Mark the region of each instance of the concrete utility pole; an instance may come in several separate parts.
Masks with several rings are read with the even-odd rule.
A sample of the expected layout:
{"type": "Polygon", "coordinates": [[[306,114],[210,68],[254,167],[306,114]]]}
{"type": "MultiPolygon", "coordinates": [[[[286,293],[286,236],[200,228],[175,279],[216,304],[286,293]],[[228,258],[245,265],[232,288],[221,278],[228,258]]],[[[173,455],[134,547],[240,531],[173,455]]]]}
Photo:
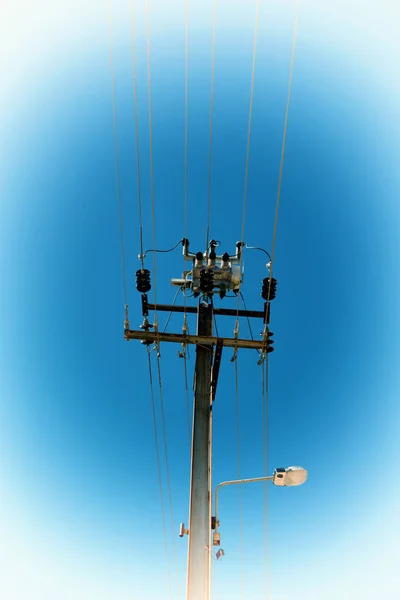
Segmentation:
{"type": "Polygon", "coordinates": [[[139,339],[145,344],[168,342],[181,343],[184,348],[189,344],[196,344],[195,389],[192,440],[189,518],[189,529],[181,523],[180,536],[188,535],[187,600],[210,600],[210,578],[211,554],[213,545],[219,546],[218,535],[211,536],[212,530],[217,527],[212,515],[212,411],[216,390],[223,346],[238,348],[255,348],[260,351],[261,361],[273,350],[271,335],[268,328],[269,318],[269,301],[275,297],[276,280],[271,277],[263,279],[262,296],[265,300],[263,311],[236,310],[213,307],[213,297],[217,292],[222,300],[229,291],[238,296],[243,275],[242,262],[242,242],[236,243],[236,255],[225,253],[218,257],[214,249],[220,244],[212,240],[205,252],[190,253],[188,240],[182,240],[184,258],[192,263],[191,268],[183,273],[182,279],[172,279],[172,284],[181,287],[185,294],[188,288],[195,297],[199,297],[198,307],[154,304],[148,303],[147,294],[151,287],[149,271],[143,268],[136,273],[138,291],[142,293],[142,311],[144,318],[140,331],[129,330],[129,320],[125,321],[125,339],[139,339]],[[150,331],[153,327],[148,320],[149,310],[173,312],[197,313],[197,331],[195,336],[187,333],[186,325],[182,334],[150,331]],[[237,338],[238,324],[237,320],[240,316],[262,318],[264,325],[260,341],[237,338]],[[235,317],[236,321],[233,338],[213,337],[213,314],[235,317]]]}
{"type": "MultiPolygon", "coordinates": [[[[196,350],[194,412],[192,442],[190,496],[189,530],[188,555],[187,592],[187,600],[204,600],[209,598],[210,584],[211,499],[212,495],[211,480],[211,421],[212,415],[211,382],[213,346],[197,345],[196,350]]],[[[202,336],[212,336],[212,323],[213,309],[211,301],[207,302],[203,299],[199,301],[197,335],[202,336]]]]}

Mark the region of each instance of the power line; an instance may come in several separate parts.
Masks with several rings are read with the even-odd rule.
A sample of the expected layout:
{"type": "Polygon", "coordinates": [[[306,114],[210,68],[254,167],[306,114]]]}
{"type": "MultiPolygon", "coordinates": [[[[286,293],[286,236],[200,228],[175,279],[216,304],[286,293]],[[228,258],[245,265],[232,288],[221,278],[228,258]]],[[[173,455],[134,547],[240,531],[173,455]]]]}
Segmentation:
{"type": "MultiPolygon", "coordinates": [[[[254,339],[254,337],[250,320],[249,316],[246,316],[246,318],[248,325],[250,336],[253,341],[254,339]]],[[[240,297],[241,299],[245,310],[247,311],[247,308],[245,300],[243,295],[241,291],[240,293],[240,297]]]]}
{"type": "Polygon", "coordinates": [[[134,31],[135,21],[134,0],[132,0],[132,47],[133,69],[134,98],[135,118],[136,146],[137,177],[137,194],[138,200],[139,222],[139,229],[140,251],[142,269],[144,269],[143,244],[143,222],[141,196],[141,178],[140,163],[139,140],[139,120],[138,113],[137,90],[137,68],[136,63],[135,40],[135,33],[134,31]]]}
{"type": "Polygon", "coordinates": [[[173,507],[171,489],[170,473],[168,456],[167,435],[166,431],[162,384],[160,357],[158,351],[157,353],[157,364],[159,387],[159,392],[161,412],[162,422],[163,437],[165,457],[166,469],[168,492],[170,515],[171,526],[173,545],[174,558],[178,589],[179,587],[179,577],[176,550],[175,533],[175,529],[173,515],[173,507]]]}
{"type": "MultiPolygon", "coordinates": [[[[289,77],[287,100],[285,115],[281,155],[276,203],[273,235],[270,264],[269,271],[270,271],[267,302],[269,303],[271,290],[277,231],[280,204],[286,141],[291,92],[297,35],[299,6],[300,2],[298,2],[296,7],[289,77]]],[[[268,474],[268,403],[269,399],[268,378],[268,354],[265,355],[265,372],[262,364],[262,399],[263,429],[264,471],[266,477],[268,474]]],[[[267,519],[268,491],[267,482],[265,482],[264,493],[264,555],[266,566],[266,580],[267,598],[270,598],[269,556],[268,539],[268,523],[267,519]]]]}
{"type": "Polygon", "coordinates": [[[112,91],[113,123],[116,160],[117,190],[118,197],[119,215],[121,250],[123,281],[123,289],[125,309],[127,314],[127,286],[126,279],[125,256],[124,238],[123,229],[123,216],[121,190],[121,181],[119,163],[119,151],[117,127],[117,114],[115,96],[115,81],[113,61],[113,47],[111,23],[111,9],[109,1],[108,3],[108,27],[109,49],[111,79],[112,91]]]}
{"type": "Polygon", "coordinates": [[[155,402],[154,393],[151,360],[151,351],[149,346],[147,347],[148,357],[148,365],[150,385],[153,418],[154,434],[156,454],[158,474],[159,488],[162,516],[163,529],[167,568],[169,591],[170,600],[173,598],[172,591],[170,567],[167,536],[166,529],[165,511],[164,507],[162,482],[160,458],[158,442],[155,402]]]}
{"type": "MultiPolygon", "coordinates": [[[[189,88],[189,2],[186,0],[185,7],[185,121],[184,144],[184,191],[183,214],[183,221],[184,241],[187,237],[187,204],[188,172],[188,148],[189,120],[188,116],[189,96],[188,92],[189,88]]],[[[191,421],[189,399],[189,390],[188,383],[187,362],[188,358],[187,347],[183,346],[181,356],[183,360],[184,370],[185,400],[187,416],[189,454],[191,461],[191,421]]],[[[186,311],[187,305],[187,291],[185,286],[184,293],[184,321],[183,330],[186,334],[188,331],[188,324],[186,311]]],[[[183,272],[185,272],[186,265],[185,258],[183,256],[183,272]]]]}
{"type": "Polygon", "coordinates": [[[288,121],[290,104],[293,73],[297,35],[299,5],[299,1],[296,6],[294,29],[293,33],[292,50],[290,66],[288,89],[286,108],[285,115],[281,156],[278,183],[277,198],[276,203],[274,225],[270,267],[270,277],[268,293],[268,301],[269,301],[271,286],[273,265],[274,263],[277,229],[281,196],[281,191],[283,174],[283,170],[285,154],[286,141],[288,121]]]}
{"type": "Polygon", "coordinates": [[[210,105],[209,130],[209,138],[210,136],[209,147],[208,172],[208,191],[207,214],[206,246],[207,250],[209,246],[211,210],[211,168],[212,164],[213,132],[213,116],[215,72],[215,34],[217,10],[217,0],[214,0],[213,20],[212,39],[212,65],[211,82],[210,105]]]}
{"type": "MultiPolygon", "coordinates": [[[[249,110],[248,124],[246,157],[245,168],[245,176],[243,202],[242,217],[241,242],[244,242],[245,223],[247,204],[248,177],[249,169],[250,150],[251,142],[251,130],[252,126],[253,104],[254,92],[255,70],[257,51],[258,25],[259,21],[259,10],[260,0],[257,0],[256,7],[255,26],[253,46],[252,72],[251,79],[249,110]]],[[[238,319],[238,315],[240,298],[238,294],[237,303],[237,308],[236,327],[238,328],[239,324],[238,319]]],[[[243,250],[240,257],[240,271],[242,270],[243,260],[243,250]]]]}
{"type": "Polygon", "coordinates": [[[241,240],[244,241],[245,219],[246,215],[247,199],[248,179],[250,154],[251,138],[252,118],[253,112],[254,84],[255,80],[255,69],[257,53],[258,24],[259,22],[259,10],[260,0],[257,0],[256,7],[255,27],[253,47],[252,72],[249,111],[247,141],[246,161],[245,168],[244,198],[243,201],[242,224],[241,240]]]}
{"type": "MultiPolygon", "coordinates": [[[[188,0],[186,0],[185,44],[185,55],[186,59],[185,66],[185,121],[184,144],[184,188],[183,219],[184,220],[183,227],[184,233],[183,237],[185,241],[187,237],[187,198],[188,176],[188,91],[189,69],[188,44],[189,42],[189,33],[188,29],[189,25],[189,11],[188,0]]],[[[186,294],[186,290],[185,288],[184,299],[184,326],[186,327],[187,323],[186,316],[187,299],[186,294]]],[[[183,273],[185,270],[186,265],[185,262],[185,257],[183,257],[183,273]]],[[[186,376],[186,365],[185,367],[185,378],[186,376]]],[[[186,356],[183,357],[186,361],[186,356]]]]}
{"type": "MultiPolygon", "coordinates": [[[[164,333],[165,332],[167,328],[172,315],[172,312],[174,311],[171,310],[168,315],[167,319],[162,332],[164,333]]],[[[181,291],[181,288],[178,288],[174,296],[174,298],[171,306],[173,307],[175,304],[177,300],[178,296],[181,291]]]]}
{"type": "MultiPolygon", "coordinates": [[[[236,428],[238,452],[238,480],[241,480],[241,455],[240,432],[239,397],[239,389],[238,366],[237,354],[234,361],[235,365],[235,382],[236,416],[236,428]]],[[[239,506],[239,518],[240,544],[241,566],[241,584],[242,600],[244,600],[245,596],[244,562],[243,537],[243,525],[242,502],[242,490],[240,485],[238,486],[239,506]]]]}
{"type": "MultiPolygon", "coordinates": [[[[155,239],[155,206],[153,155],[153,128],[152,107],[151,84],[151,54],[150,31],[149,6],[149,0],[146,0],[146,21],[147,43],[147,66],[148,88],[148,99],[149,121],[149,140],[150,162],[150,174],[151,196],[152,232],[152,240],[153,248],[156,248],[155,239]]],[[[154,252],[153,257],[154,285],[154,305],[155,303],[154,320],[156,326],[157,318],[156,308],[157,288],[156,256],[154,252]]]]}
{"type": "Polygon", "coordinates": [[[184,146],[184,201],[183,205],[184,219],[184,239],[186,239],[187,225],[187,195],[188,173],[188,77],[189,73],[188,50],[188,42],[189,36],[188,31],[189,15],[188,0],[186,0],[186,5],[185,44],[185,54],[186,58],[185,69],[185,123],[184,146]]]}
{"type": "MultiPolygon", "coordinates": [[[[261,364],[262,382],[262,435],[263,463],[264,476],[268,476],[268,392],[268,354],[265,360],[265,364],[261,364]]],[[[268,539],[268,482],[264,481],[264,533],[263,538],[265,570],[265,580],[266,598],[270,599],[270,579],[269,575],[270,571],[268,539]]]]}
{"type": "Polygon", "coordinates": [[[188,429],[189,454],[191,457],[191,423],[191,414],[189,402],[189,390],[188,385],[187,362],[188,359],[186,353],[183,357],[184,365],[184,369],[185,391],[185,398],[187,415],[188,429]]]}

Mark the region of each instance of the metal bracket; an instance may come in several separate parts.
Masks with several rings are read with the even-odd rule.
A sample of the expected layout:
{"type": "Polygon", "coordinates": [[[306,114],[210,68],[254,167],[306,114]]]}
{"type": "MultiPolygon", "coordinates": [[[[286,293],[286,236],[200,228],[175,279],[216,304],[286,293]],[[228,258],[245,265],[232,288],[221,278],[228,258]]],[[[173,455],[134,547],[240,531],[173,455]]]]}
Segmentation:
{"type": "Polygon", "coordinates": [[[218,380],[219,373],[222,354],[222,350],[223,348],[224,342],[223,338],[217,338],[216,347],[214,357],[213,367],[212,371],[211,388],[211,396],[213,403],[215,399],[218,380]]]}
{"type": "Polygon", "coordinates": [[[148,303],[147,294],[143,293],[142,296],[142,315],[146,317],[148,317],[148,312],[149,308],[148,307],[148,303]]]}
{"type": "Polygon", "coordinates": [[[264,305],[264,315],[263,313],[264,320],[264,324],[267,325],[270,323],[270,302],[265,302],[264,305]]]}
{"type": "MultiPolygon", "coordinates": [[[[142,294],[142,308],[147,311],[154,310],[158,312],[168,312],[175,313],[180,312],[188,314],[197,314],[197,307],[191,306],[183,306],[159,304],[148,303],[146,294],[142,294]]],[[[213,307],[213,312],[215,315],[241,317],[258,318],[265,319],[265,307],[263,311],[247,310],[240,309],[240,310],[213,307]]]]}

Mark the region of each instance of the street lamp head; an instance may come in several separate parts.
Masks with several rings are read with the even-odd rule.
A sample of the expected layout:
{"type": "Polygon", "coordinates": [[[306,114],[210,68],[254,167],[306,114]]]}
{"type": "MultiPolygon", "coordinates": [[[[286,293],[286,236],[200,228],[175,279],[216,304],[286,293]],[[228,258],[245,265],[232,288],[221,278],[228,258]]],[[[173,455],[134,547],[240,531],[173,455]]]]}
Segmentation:
{"type": "Polygon", "coordinates": [[[293,466],[286,468],[279,468],[275,469],[273,476],[273,484],[280,486],[297,486],[302,484],[306,481],[308,474],[307,470],[297,466],[293,466]]]}

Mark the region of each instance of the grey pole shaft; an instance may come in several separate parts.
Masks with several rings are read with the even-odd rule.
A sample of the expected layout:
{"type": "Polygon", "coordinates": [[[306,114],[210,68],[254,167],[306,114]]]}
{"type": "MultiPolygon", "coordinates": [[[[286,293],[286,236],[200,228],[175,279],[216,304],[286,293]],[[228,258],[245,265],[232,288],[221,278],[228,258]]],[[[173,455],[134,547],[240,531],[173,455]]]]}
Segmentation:
{"type": "MultiPolygon", "coordinates": [[[[211,526],[211,392],[212,346],[197,345],[196,350],[194,410],[193,424],[190,499],[187,588],[187,600],[210,600],[210,550],[211,526]]],[[[207,306],[200,300],[198,312],[198,336],[212,336],[212,320],[213,312],[211,303],[207,306]]]]}

